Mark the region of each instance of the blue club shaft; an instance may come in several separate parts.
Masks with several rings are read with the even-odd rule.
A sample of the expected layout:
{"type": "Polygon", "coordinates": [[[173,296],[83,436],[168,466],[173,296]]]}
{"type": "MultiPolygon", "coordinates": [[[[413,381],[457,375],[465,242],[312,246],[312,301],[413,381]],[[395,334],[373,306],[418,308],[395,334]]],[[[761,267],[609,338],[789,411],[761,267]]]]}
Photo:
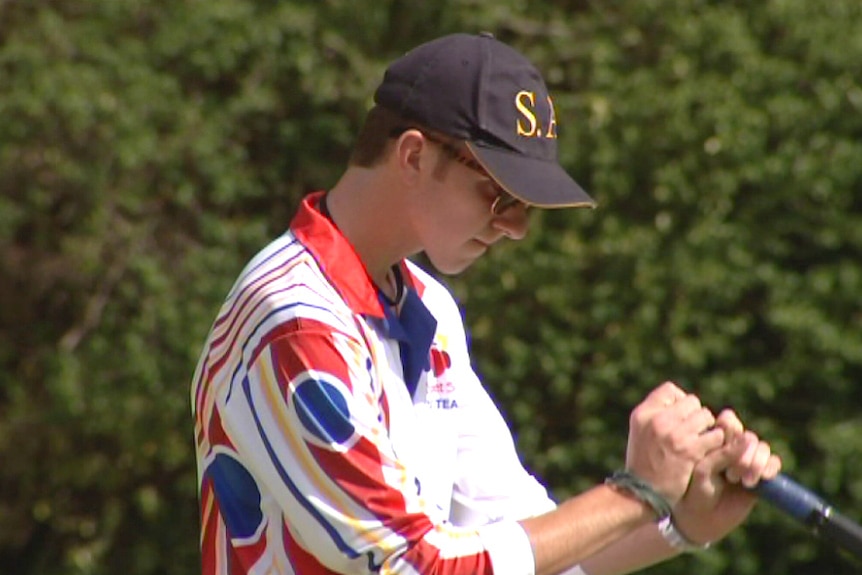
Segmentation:
{"type": "Polygon", "coordinates": [[[780,474],[771,480],[761,481],[755,489],[759,497],[803,524],[818,535],[838,545],[858,558],[862,558],[862,526],[838,512],[828,503],[818,495],[783,474],[780,474]]]}

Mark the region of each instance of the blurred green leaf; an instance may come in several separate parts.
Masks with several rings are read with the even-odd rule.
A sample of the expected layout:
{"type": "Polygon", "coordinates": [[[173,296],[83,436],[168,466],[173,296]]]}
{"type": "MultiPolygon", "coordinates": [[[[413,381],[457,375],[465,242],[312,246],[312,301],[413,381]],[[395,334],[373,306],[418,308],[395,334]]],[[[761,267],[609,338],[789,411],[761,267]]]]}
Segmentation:
{"type": "MultiPolygon", "coordinates": [[[[600,202],[598,210],[535,213],[529,238],[496,250],[460,278],[446,278],[466,310],[476,366],[509,419],[525,461],[560,498],[595,484],[623,461],[628,413],[653,385],[674,378],[716,408],[732,406],[784,456],[787,471],[825,495],[850,516],[862,517],[862,470],[858,461],[862,370],[862,80],[862,5],[854,0],[774,0],[762,3],[661,0],[616,2],[448,0],[432,3],[347,1],[37,0],[0,2],[0,393],[0,571],[25,575],[199,573],[196,487],[188,390],[197,355],[217,308],[247,258],[286,227],[301,196],[335,183],[386,63],[421,41],[447,32],[488,30],[527,53],[544,72],[558,105],[561,161],[600,202]]],[[[649,572],[717,574],[853,573],[847,559],[770,509],[760,507],[745,527],[705,554],[681,558],[649,572]]]]}

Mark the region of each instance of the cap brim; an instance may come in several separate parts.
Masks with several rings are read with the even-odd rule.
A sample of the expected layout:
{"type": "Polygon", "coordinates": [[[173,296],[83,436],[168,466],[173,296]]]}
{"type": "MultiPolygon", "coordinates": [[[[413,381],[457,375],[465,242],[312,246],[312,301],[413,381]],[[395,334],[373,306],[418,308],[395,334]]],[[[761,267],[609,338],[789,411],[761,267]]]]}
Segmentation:
{"type": "Polygon", "coordinates": [[[508,193],[530,205],[542,208],[596,207],[596,203],[566,172],[557,162],[531,158],[518,153],[502,149],[484,146],[475,142],[467,141],[467,145],[478,161],[508,193]]]}

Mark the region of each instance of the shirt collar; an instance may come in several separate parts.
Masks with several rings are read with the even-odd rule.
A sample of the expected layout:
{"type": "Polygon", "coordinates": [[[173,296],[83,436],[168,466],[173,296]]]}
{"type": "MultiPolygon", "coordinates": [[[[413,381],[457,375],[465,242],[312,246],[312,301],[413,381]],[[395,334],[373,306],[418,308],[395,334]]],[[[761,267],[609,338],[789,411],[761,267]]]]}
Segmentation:
{"type": "MultiPolygon", "coordinates": [[[[358,313],[368,316],[382,318],[386,317],[383,304],[378,296],[378,289],[368,273],[364,264],[352,246],[330,219],[320,213],[317,207],[324,192],[315,192],[305,197],[291,223],[291,230],[296,238],[308,249],[326,276],[349,306],[358,313]]],[[[406,288],[412,287],[421,298],[425,287],[410,271],[402,261],[400,265],[406,288]]]]}
{"type": "Polygon", "coordinates": [[[406,386],[411,395],[415,392],[421,373],[430,369],[429,352],[437,327],[437,320],[420,299],[425,287],[410,271],[403,261],[399,263],[406,290],[401,306],[401,313],[396,315],[390,307],[383,302],[382,295],[370,277],[363,263],[351,245],[330,219],[317,210],[323,192],[318,192],[305,197],[291,224],[291,229],[295,236],[310,252],[329,280],[354,312],[378,319],[378,324],[388,336],[398,341],[406,386]]]}

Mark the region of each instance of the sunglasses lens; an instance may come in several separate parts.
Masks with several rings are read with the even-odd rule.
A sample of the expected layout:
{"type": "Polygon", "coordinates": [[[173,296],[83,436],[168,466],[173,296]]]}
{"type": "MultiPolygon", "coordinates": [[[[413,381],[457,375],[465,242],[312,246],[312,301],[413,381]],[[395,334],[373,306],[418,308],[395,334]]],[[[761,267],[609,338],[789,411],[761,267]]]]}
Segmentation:
{"type": "Polygon", "coordinates": [[[495,215],[500,215],[502,214],[511,208],[521,203],[521,201],[507,193],[501,193],[495,200],[492,206],[492,210],[495,215]]]}
{"type": "MultiPolygon", "coordinates": [[[[424,133],[427,140],[436,143],[441,146],[443,150],[458,162],[486,177],[493,180],[493,179],[477,160],[464,154],[458,148],[451,144],[428,133],[424,133]]],[[[526,205],[520,200],[498,187],[499,193],[491,205],[491,212],[495,215],[500,215],[517,205],[526,205]]]]}

